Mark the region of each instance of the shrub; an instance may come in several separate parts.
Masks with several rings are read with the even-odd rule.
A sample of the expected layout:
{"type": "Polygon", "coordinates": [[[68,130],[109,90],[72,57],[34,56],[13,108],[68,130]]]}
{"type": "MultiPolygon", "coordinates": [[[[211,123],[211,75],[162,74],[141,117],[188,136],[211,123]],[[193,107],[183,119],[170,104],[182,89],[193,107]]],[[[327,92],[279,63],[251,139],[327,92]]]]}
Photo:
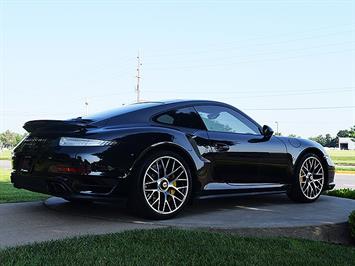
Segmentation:
{"type": "Polygon", "coordinates": [[[330,196],[334,196],[338,197],[351,199],[355,199],[355,190],[346,188],[342,189],[337,189],[330,191],[329,190],[326,194],[330,196]]]}
{"type": "Polygon", "coordinates": [[[355,239],[355,211],[352,211],[349,217],[349,220],[348,220],[350,228],[350,232],[353,239],[355,239]]]}
{"type": "MultiPolygon", "coordinates": [[[[351,199],[355,199],[355,190],[346,188],[342,189],[338,189],[326,192],[327,195],[334,196],[338,197],[351,199]]],[[[349,216],[348,221],[349,224],[351,237],[355,240],[355,210],[351,212],[349,216]]]]}

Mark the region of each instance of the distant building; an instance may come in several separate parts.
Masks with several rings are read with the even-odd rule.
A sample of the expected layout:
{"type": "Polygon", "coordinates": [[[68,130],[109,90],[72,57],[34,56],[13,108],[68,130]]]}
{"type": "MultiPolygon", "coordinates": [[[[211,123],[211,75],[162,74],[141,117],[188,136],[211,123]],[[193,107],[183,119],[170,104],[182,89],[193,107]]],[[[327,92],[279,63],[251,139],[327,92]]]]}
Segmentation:
{"type": "Polygon", "coordinates": [[[341,138],[340,136],[339,141],[339,149],[342,150],[355,150],[355,138],[341,138]]]}

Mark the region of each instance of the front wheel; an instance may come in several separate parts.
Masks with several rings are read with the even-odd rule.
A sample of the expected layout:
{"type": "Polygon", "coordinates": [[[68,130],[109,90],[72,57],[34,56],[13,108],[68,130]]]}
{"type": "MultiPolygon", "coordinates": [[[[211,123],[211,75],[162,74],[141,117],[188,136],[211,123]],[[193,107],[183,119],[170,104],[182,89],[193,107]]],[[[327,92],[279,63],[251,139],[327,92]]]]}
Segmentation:
{"type": "Polygon", "coordinates": [[[303,156],[296,168],[295,174],[293,180],[293,182],[290,189],[287,193],[290,199],[299,202],[312,202],[316,200],[320,195],[323,189],[325,181],[325,174],[324,167],[322,163],[320,158],[315,154],[310,153],[303,156]]]}
{"type": "Polygon", "coordinates": [[[146,158],[137,172],[136,179],[132,188],[129,202],[129,206],[138,214],[149,218],[158,219],[164,219],[171,218],[183,209],[190,198],[192,187],[192,180],[190,171],[188,166],[184,159],[179,155],[173,152],[167,151],[159,151],[146,158]]]}

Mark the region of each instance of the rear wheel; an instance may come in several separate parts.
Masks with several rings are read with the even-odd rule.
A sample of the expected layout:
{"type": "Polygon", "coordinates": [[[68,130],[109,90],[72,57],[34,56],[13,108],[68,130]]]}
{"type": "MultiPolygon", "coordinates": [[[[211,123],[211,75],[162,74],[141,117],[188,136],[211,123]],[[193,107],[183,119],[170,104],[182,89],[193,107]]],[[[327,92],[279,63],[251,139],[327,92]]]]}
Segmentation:
{"type": "Polygon", "coordinates": [[[312,202],[316,200],[320,195],[323,189],[325,181],[325,174],[324,167],[322,163],[320,158],[315,154],[309,153],[302,157],[296,169],[294,179],[290,189],[287,194],[293,200],[299,202],[312,202]]]}
{"type": "Polygon", "coordinates": [[[173,152],[167,151],[159,151],[146,158],[137,172],[137,176],[131,191],[129,203],[130,208],[138,214],[149,218],[158,219],[166,219],[174,216],[184,208],[190,197],[192,188],[192,183],[191,174],[188,166],[184,159],[179,155],[173,152]]]}

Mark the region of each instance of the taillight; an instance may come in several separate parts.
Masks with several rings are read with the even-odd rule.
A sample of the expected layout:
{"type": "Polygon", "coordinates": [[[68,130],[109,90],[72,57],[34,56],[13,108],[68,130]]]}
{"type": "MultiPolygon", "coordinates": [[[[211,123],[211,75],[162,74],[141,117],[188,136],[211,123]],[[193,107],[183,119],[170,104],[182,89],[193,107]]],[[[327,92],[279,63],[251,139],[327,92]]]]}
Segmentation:
{"type": "Polygon", "coordinates": [[[75,166],[63,164],[54,164],[49,167],[49,172],[56,173],[66,174],[70,174],[85,175],[90,173],[90,167],[82,165],[78,166],[75,166]]]}
{"type": "Polygon", "coordinates": [[[115,141],[105,140],[89,139],[81,138],[65,137],[61,137],[59,142],[59,146],[108,146],[116,144],[116,142],[115,141]]]}

